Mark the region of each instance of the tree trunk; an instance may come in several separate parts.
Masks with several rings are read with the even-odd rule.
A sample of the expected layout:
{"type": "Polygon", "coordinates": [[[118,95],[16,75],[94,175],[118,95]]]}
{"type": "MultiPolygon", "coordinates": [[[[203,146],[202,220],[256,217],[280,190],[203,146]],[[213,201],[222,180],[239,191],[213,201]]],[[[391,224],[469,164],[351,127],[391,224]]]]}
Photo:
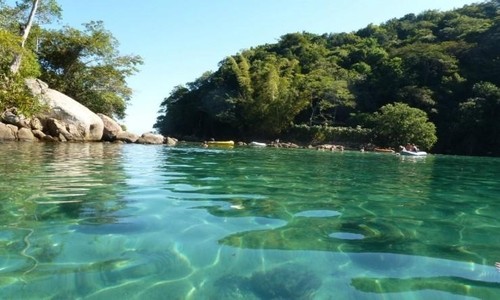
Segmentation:
{"type": "MultiPolygon", "coordinates": [[[[24,48],[27,39],[33,23],[39,4],[40,0],[33,0],[33,3],[29,17],[27,22],[22,30],[21,48],[24,48]]],[[[19,70],[21,63],[22,57],[22,53],[17,53],[19,54],[16,54],[11,64],[11,65],[10,69],[13,74],[16,74],[19,70]]]]}

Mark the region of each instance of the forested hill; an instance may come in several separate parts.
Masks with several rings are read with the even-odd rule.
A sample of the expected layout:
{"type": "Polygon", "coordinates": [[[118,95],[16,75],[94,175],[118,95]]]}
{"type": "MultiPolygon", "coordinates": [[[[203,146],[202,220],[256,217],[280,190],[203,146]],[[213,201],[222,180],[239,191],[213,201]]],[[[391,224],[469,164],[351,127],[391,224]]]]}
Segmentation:
{"type": "Polygon", "coordinates": [[[500,0],[493,0],[450,11],[427,11],[417,15],[412,14],[377,25],[372,24],[355,32],[317,35],[305,32],[286,34],[276,43],[257,46],[226,58],[220,62],[218,70],[206,73],[192,82],[176,87],[162,103],[155,127],[163,134],[182,137],[252,139],[298,137],[309,142],[322,142],[337,138],[354,142],[371,142],[381,146],[394,146],[400,143],[415,141],[435,153],[500,156],[500,0]],[[352,133],[348,138],[340,132],[352,133]]]}

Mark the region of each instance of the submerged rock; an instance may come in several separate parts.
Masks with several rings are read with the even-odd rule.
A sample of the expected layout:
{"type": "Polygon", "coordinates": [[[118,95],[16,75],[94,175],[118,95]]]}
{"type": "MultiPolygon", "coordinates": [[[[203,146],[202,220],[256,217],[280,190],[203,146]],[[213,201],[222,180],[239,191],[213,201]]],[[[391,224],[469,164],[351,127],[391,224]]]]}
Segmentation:
{"type": "Polygon", "coordinates": [[[303,266],[295,265],[287,265],[264,272],[259,272],[255,273],[250,277],[249,282],[251,290],[263,299],[313,299],[316,291],[321,286],[321,282],[320,278],[303,266]]]}
{"type": "Polygon", "coordinates": [[[290,264],[271,269],[267,271],[254,272],[250,277],[246,277],[233,275],[227,275],[220,278],[214,283],[218,290],[225,296],[224,299],[239,299],[237,298],[251,299],[313,299],[316,292],[322,285],[321,279],[305,267],[297,264],[290,264]]]}

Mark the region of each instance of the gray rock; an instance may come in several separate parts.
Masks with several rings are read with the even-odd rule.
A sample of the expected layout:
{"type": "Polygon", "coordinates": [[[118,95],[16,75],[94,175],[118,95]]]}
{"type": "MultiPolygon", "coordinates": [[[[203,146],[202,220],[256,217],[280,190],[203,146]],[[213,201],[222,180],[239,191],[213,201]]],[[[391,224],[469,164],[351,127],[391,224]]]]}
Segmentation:
{"type": "Polygon", "coordinates": [[[97,115],[100,117],[103,122],[104,126],[102,140],[105,141],[112,141],[116,140],[116,138],[117,134],[123,131],[121,126],[115,121],[111,118],[103,114],[98,113],[97,115]]]}
{"type": "Polygon", "coordinates": [[[73,140],[83,141],[86,138],[81,134],[85,131],[80,128],[76,127],[78,126],[74,124],[67,124],[66,127],[66,129],[68,132],[73,138],[73,140]]]}
{"type": "Polygon", "coordinates": [[[116,137],[116,140],[128,143],[135,143],[139,138],[139,136],[135,134],[126,131],[122,131],[118,133],[116,137]]]}
{"type": "Polygon", "coordinates": [[[45,131],[48,135],[58,138],[62,141],[75,140],[79,140],[73,136],[66,128],[65,124],[58,120],[53,118],[49,118],[46,120],[45,131]]]}
{"type": "Polygon", "coordinates": [[[16,123],[19,123],[20,119],[19,117],[9,110],[7,110],[3,112],[1,116],[1,119],[4,123],[16,125],[16,123]]]}
{"type": "Polygon", "coordinates": [[[42,139],[43,141],[50,142],[58,142],[61,141],[57,138],[53,137],[49,135],[45,135],[42,139]]]}
{"type": "Polygon", "coordinates": [[[163,135],[150,133],[144,133],[136,142],[136,143],[145,144],[162,144],[164,143],[164,139],[163,135]]]}
{"type": "Polygon", "coordinates": [[[37,139],[32,132],[31,129],[25,128],[19,128],[17,136],[19,141],[28,141],[30,142],[37,141],[37,139]]]}
{"type": "Polygon", "coordinates": [[[49,89],[47,84],[44,82],[40,80],[32,78],[30,78],[25,80],[25,82],[27,86],[32,92],[32,93],[36,95],[43,94],[47,93],[49,89]]]}
{"type": "Polygon", "coordinates": [[[5,110],[1,115],[1,121],[2,121],[7,124],[11,124],[16,126],[18,127],[22,127],[29,128],[29,125],[26,119],[22,115],[18,115],[17,110],[16,108],[12,108],[5,110]]]}
{"type": "Polygon", "coordinates": [[[16,136],[18,128],[16,126],[9,124],[0,123],[0,140],[16,140],[17,137],[16,136]]]}
{"type": "Polygon", "coordinates": [[[31,129],[35,130],[39,130],[41,131],[43,130],[43,126],[39,118],[35,117],[32,117],[29,122],[31,129]]]}
{"type": "Polygon", "coordinates": [[[178,140],[174,138],[168,137],[166,137],[164,143],[168,146],[175,146],[177,144],[178,140]]]}
{"type": "Polygon", "coordinates": [[[40,130],[34,129],[33,128],[32,132],[35,137],[41,140],[47,135],[40,130]]]}

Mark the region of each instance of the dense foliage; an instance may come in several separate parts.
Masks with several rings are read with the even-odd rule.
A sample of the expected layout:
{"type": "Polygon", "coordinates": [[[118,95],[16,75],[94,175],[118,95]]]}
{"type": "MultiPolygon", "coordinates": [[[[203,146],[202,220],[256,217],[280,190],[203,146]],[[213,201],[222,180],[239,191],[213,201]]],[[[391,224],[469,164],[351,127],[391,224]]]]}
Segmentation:
{"type": "Polygon", "coordinates": [[[19,111],[28,116],[39,111],[42,107],[37,99],[33,98],[25,86],[23,78],[28,77],[36,77],[40,75],[40,70],[36,58],[32,52],[21,48],[19,38],[7,31],[0,28],[0,112],[9,107],[17,107],[19,111]],[[10,69],[10,65],[13,59],[16,54],[21,54],[23,58],[19,72],[16,74],[11,74],[10,69]]]}
{"type": "Polygon", "coordinates": [[[137,71],[136,66],[142,63],[142,59],[136,55],[120,56],[117,51],[118,42],[109,31],[105,29],[102,22],[92,22],[85,24],[85,30],[81,31],[70,27],[65,27],[60,30],[42,31],[40,35],[41,42],[38,55],[42,68],[41,79],[46,82],[53,88],[75,99],[93,111],[120,118],[125,117],[126,103],[131,98],[132,90],[127,86],[126,78],[137,71]]]}
{"type": "Polygon", "coordinates": [[[40,108],[37,100],[30,95],[23,83],[26,77],[38,77],[47,83],[51,88],[64,93],[83,104],[96,113],[103,113],[113,117],[124,118],[126,107],[132,93],[126,82],[126,78],[138,71],[137,66],[143,63],[141,57],[133,55],[120,55],[117,50],[118,42],[100,21],[87,23],[83,31],[68,27],[57,30],[45,30],[40,26],[61,17],[61,10],[56,0],[19,0],[14,7],[6,5],[4,1],[0,0],[0,78],[0,112],[7,108],[14,106],[25,115],[36,113],[40,108]],[[29,32],[26,31],[27,17],[35,8],[36,16],[35,21],[29,32]],[[13,61],[22,57],[20,68],[13,71],[13,61]]]}
{"type": "MultiPolygon", "coordinates": [[[[434,145],[433,152],[480,155],[500,155],[500,50],[500,0],[491,0],[447,12],[427,11],[418,15],[412,14],[377,25],[371,24],[357,32],[328,34],[294,33],[284,35],[277,43],[263,45],[240,52],[221,61],[218,70],[204,74],[193,82],[177,87],[162,102],[155,127],[163,134],[182,136],[247,139],[302,136],[304,142],[322,142],[321,137],[328,138],[332,128],[345,127],[362,129],[371,132],[370,140],[382,146],[393,146],[410,142],[419,143],[421,148],[429,149],[434,145]],[[406,127],[397,126],[404,123],[398,113],[408,112],[413,117],[406,127]],[[314,134],[305,138],[304,133],[309,131],[314,134]]],[[[358,142],[365,142],[366,135],[353,136],[353,141],[363,136],[358,142]]]]}

